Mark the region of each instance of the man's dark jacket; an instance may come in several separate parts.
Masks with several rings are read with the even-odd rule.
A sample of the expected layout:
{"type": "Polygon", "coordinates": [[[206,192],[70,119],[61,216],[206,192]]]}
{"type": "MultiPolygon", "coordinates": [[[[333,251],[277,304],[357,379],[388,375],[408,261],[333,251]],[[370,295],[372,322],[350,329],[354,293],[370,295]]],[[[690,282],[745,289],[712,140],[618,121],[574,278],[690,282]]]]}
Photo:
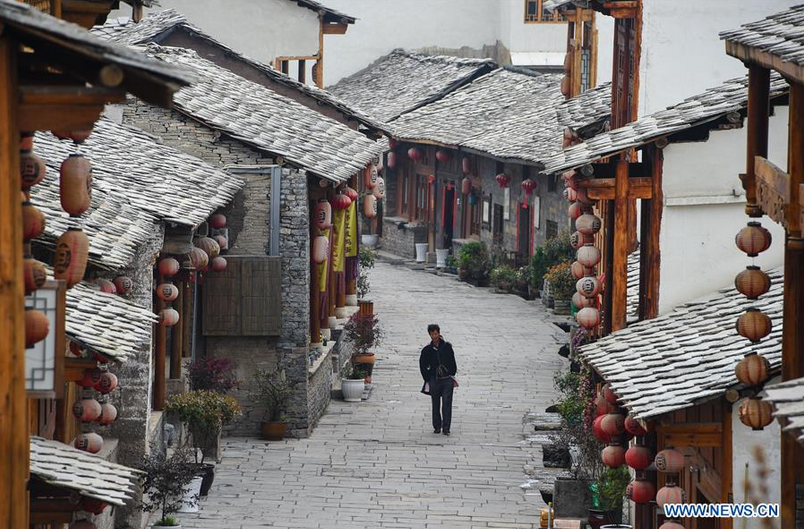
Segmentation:
{"type": "Polygon", "coordinates": [[[434,346],[432,342],[422,349],[420,359],[420,369],[424,382],[426,383],[436,378],[436,374],[439,363],[445,367],[447,371],[447,376],[454,376],[457,372],[457,368],[453,349],[451,344],[441,339],[438,347],[434,346]]]}

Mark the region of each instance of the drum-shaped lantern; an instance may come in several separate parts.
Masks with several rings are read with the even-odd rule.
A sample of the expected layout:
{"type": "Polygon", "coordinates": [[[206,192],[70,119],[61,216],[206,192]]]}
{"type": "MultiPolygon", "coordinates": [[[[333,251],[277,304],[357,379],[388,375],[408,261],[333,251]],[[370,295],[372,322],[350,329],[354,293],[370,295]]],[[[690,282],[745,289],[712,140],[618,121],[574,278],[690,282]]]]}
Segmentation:
{"type": "Polygon", "coordinates": [[[72,408],[73,415],[81,422],[87,423],[95,421],[100,417],[101,411],[101,405],[97,400],[90,398],[85,398],[75,402],[72,408]]]}
{"type": "Polygon", "coordinates": [[[389,147],[392,151],[395,150],[398,146],[398,140],[394,138],[389,138],[389,147]]]}
{"type": "Polygon", "coordinates": [[[159,261],[158,268],[159,273],[165,277],[171,277],[178,273],[180,269],[180,264],[177,259],[170,257],[164,258],[159,261]]]}
{"type": "Polygon", "coordinates": [[[26,255],[24,258],[23,268],[24,274],[25,294],[28,295],[34,292],[43,286],[47,280],[47,273],[44,264],[35,259],[31,255],[26,255]]]}
{"type": "Polygon", "coordinates": [[[573,189],[570,187],[566,187],[563,191],[563,195],[565,199],[569,202],[573,202],[577,201],[577,191],[573,189]]]}
{"type": "Polygon", "coordinates": [[[657,470],[664,473],[675,473],[684,469],[686,464],[684,454],[673,448],[668,448],[657,453],[654,462],[657,470]]]}
{"type": "Polygon", "coordinates": [[[766,250],[770,247],[772,240],[771,233],[758,222],[749,222],[746,227],[741,229],[736,236],[735,241],[738,248],[750,257],[754,257],[766,250]]]}
{"type": "Polygon", "coordinates": [[[21,188],[26,191],[43,180],[46,173],[46,166],[44,161],[30,150],[24,149],[20,151],[20,168],[21,188]]]}
{"type": "Polygon", "coordinates": [[[624,416],[616,413],[611,413],[603,416],[601,423],[602,430],[611,436],[621,435],[625,431],[624,424],[624,416]]]}
{"type": "Polygon", "coordinates": [[[511,180],[510,176],[504,173],[501,173],[495,176],[495,180],[501,189],[502,188],[506,188],[508,184],[509,184],[511,180]]]}
{"type": "Polygon", "coordinates": [[[76,130],[72,130],[67,133],[69,138],[79,145],[88,139],[92,132],[91,127],[90,129],[76,130]]]}
{"type": "Polygon", "coordinates": [[[117,289],[113,282],[107,279],[99,278],[95,280],[95,284],[101,292],[109,294],[117,294],[117,289]]]}
{"type": "Polygon", "coordinates": [[[116,420],[117,416],[117,410],[115,406],[110,403],[106,402],[101,405],[101,414],[98,419],[99,425],[107,425],[112,424],[116,420]]]}
{"type": "Polygon", "coordinates": [[[618,397],[615,392],[611,388],[609,383],[602,385],[602,393],[604,397],[608,402],[616,405],[618,401],[618,397]]]}
{"type": "Polygon", "coordinates": [[[646,429],[642,426],[640,422],[634,418],[629,415],[625,420],[624,424],[627,432],[628,432],[635,436],[642,436],[648,433],[646,429]]]}
{"type": "Polygon", "coordinates": [[[199,248],[193,248],[187,255],[191,266],[195,269],[201,271],[205,271],[209,264],[209,257],[207,253],[203,250],[199,248]]]}
{"type": "Polygon", "coordinates": [[[68,289],[78,283],[83,279],[86,269],[89,246],[89,240],[86,234],[78,228],[71,227],[57,240],[53,270],[55,279],[64,280],[68,289]]]}
{"type": "Polygon", "coordinates": [[[23,239],[25,243],[41,235],[45,226],[45,215],[37,208],[27,201],[22,203],[23,225],[23,239]]]}
{"type": "Polygon", "coordinates": [[[760,341],[770,333],[772,329],[772,323],[769,317],[755,308],[750,308],[737,319],[736,328],[738,333],[752,342],[756,343],[760,341]]]}
{"type": "Polygon", "coordinates": [[[595,397],[595,401],[596,415],[599,417],[608,414],[616,412],[616,406],[606,401],[602,393],[600,393],[595,397]]]}
{"type": "Polygon", "coordinates": [[[387,159],[386,161],[387,167],[391,168],[395,168],[397,164],[397,156],[395,152],[389,152],[387,155],[387,159]]]}
{"type": "Polygon", "coordinates": [[[576,229],[583,234],[592,236],[597,233],[601,228],[601,219],[598,217],[590,213],[585,213],[576,219],[576,229]]]}
{"type": "Polygon", "coordinates": [[[597,296],[600,292],[600,283],[596,277],[592,276],[587,276],[578,280],[576,284],[576,288],[579,293],[587,297],[593,297],[597,296]]]}
{"type": "Polygon", "coordinates": [[[684,503],[685,495],[684,489],[673,484],[670,484],[661,488],[656,494],[656,500],[657,506],[661,509],[663,509],[665,504],[679,504],[684,503]]]}
{"type": "Polygon", "coordinates": [[[194,240],[194,245],[204,251],[208,256],[210,260],[220,254],[220,247],[216,241],[210,237],[201,237],[194,240]]]}
{"type": "MultiPolygon", "coordinates": [[[[345,194],[341,193],[337,193],[331,200],[332,208],[336,210],[344,210],[348,208],[351,204],[351,200],[345,194]]],[[[373,189],[375,196],[378,188],[380,187],[378,183],[373,189]]]]}
{"type": "Polygon", "coordinates": [[[472,189],[472,183],[470,178],[466,177],[462,179],[461,184],[461,190],[462,194],[466,195],[470,194],[470,193],[472,189]]]}
{"type": "Polygon", "coordinates": [[[317,228],[322,230],[329,229],[332,225],[332,207],[328,200],[321,198],[316,202],[315,219],[315,224],[317,228]]]}
{"type": "Polygon", "coordinates": [[[576,220],[582,216],[585,212],[586,206],[576,201],[571,204],[568,208],[568,215],[572,220],[576,220]]]}
{"type": "Polygon", "coordinates": [[[92,498],[84,498],[81,503],[83,510],[90,513],[95,514],[101,514],[108,506],[108,504],[96,499],[92,498]]]}
{"type": "Polygon", "coordinates": [[[583,187],[577,185],[577,178],[572,178],[568,183],[570,187],[577,190],[577,200],[582,203],[588,205],[592,204],[596,201],[589,197],[587,189],[583,187]]]}
{"type": "Polygon", "coordinates": [[[589,329],[597,327],[600,322],[600,315],[598,309],[593,307],[584,307],[579,310],[576,315],[576,319],[579,325],[584,328],[589,329]]]}
{"type": "Polygon", "coordinates": [[[601,415],[596,418],[593,422],[593,434],[596,439],[603,443],[607,444],[611,442],[611,435],[609,434],[603,429],[602,425],[603,419],[608,415],[601,415]]]}
{"type": "Polygon", "coordinates": [[[646,480],[638,479],[628,484],[626,488],[626,496],[635,503],[640,504],[648,504],[655,497],[655,488],[651,482],[646,480]]]}
{"type": "Polygon", "coordinates": [[[107,394],[112,392],[117,388],[119,383],[118,377],[114,374],[107,371],[102,373],[98,381],[94,386],[96,390],[103,394],[107,394]]]}
{"type": "Polygon", "coordinates": [[[103,373],[98,367],[90,369],[85,369],[82,378],[76,382],[80,386],[84,388],[93,388],[99,381],[103,373]]]}
{"type": "Polygon", "coordinates": [[[373,194],[378,200],[385,198],[385,183],[383,178],[379,177],[377,180],[376,184],[372,190],[373,194]]]}
{"type": "Polygon", "coordinates": [[[573,276],[576,280],[579,280],[586,276],[593,274],[594,270],[589,268],[585,267],[577,261],[574,261],[571,265],[571,272],[573,276]]]}
{"type": "Polygon", "coordinates": [[[471,163],[469,157],[464,157],[461,162],[463,174],[468,175],[471,173],[471,163]]]}
{"type": "Polygon", "coordinates": [[[225,227],[227,223],[227,219],[226,216],[220,213],[214,213],[209,219],[209,225],[213,228],[217,229],[221,229],[225,227]]]}
{"type": "Polygon", "coordinates": [[[157,286],[156,291],[157,295],[160,299],[164,301],[169,302],[173,301],[178,298],[179,292],[178,288],[174,284],[168,283],[164,283],[157,286]]]}
{"type": "Polygon", "coordinates": [[[771,404],[766,401],[755,397],[744,400],[739,408],[739,418],[742,423],[750,427],[754,430],[762,430],[773,421],[771,404]]]}
{"type": "Polygon", "coordinates": [[[735,374],[737,379],[744,384],[751,386],[762,384],[768,378],[768,374],[770,370],[770,363],[765,357],[753,352],[746,355],[735,367],[735,374]]]}
{"type": "Polygon", "coordinates": [[[318,235],[314,238],[313,245],[313,261],[318,264],[323,263],[328,258],[329,250],[329,241],[327,237],[318,235]]]}
{"type": "Polygon", "coordinates": [[[158,315],[159,319],[159,324],[167,327],[171,327],[175,325],[179,320],[179,316],[178,312],[174,309],[169,307],[161,310],[158,315]]]}
{"type": "Polygon", "coordinates": [[[622,446],[613,444],[610,444],[604,448],[601,455],[604,465],[610,468],[617,468],[621,466],[625,463],[625,452],[622,446]]]}
{"type": "Polygon", "coordinates": [[[756,266],[748,266],[746,269],[738,274],[735,279],[735,285],[736,289],[750,299],[756,299],[770,290],[771,282],[769,275],[756,266]]]}
{"type": "Polygon", "coordinates": [[[593,243],[595,239],[591,236],[583,234],[578,231],[576,231],[571,234],[570,239],[570,243],[573,249],[578,250],[586,244],[593,243]]]}
{"type": "Polygon", "coordinates": [[[91,203],[92,166],[89,160],[81,154],[72,154],[62,162],[60,169],[60,199],[62,209],[73,217],[77,217],[86,212],[91,203]]]}
{"type": "Polygon", "coordinates": [[[42,312],[38,310],[25,308],[25,337],[26,347],[30,347],[46,338],[49,332],[49,321],[47,316],[42,312]]]}
{"type": "Polygon", "coordinates": [[[122,295],[128,293],[133,287],[133,280],[126,276],[117,276],[113,281],[117,293],[122,295]]]}
{"type": "Polygon", "coordinates": [[[577,261],[587,268],[593,268],[601,261],[601,253],[599,249],[591,244],[587,244],[578,249],[576,255],[577,261]]]}
{"type": "Polygon", "coordinates": [[[228,262],[223,256],[217,256],[212,259],[210,266],[213,272],[220,272],[225,270],[228,266],[228,262]]]}
{"type": "Polygon", "coordinates": [[[422,153],[420,149],[413,147],[409,149],[407,153],[409,158],[410,159],[414,161],[418,161],[422,159],[422,153]]]}
{"type": "Polygon", "coordinates": [[[577,292],[575,292],[572,297],[571,300],[576,309],[580,310],[586,307],[594,307],[597,302],[597,298],[588,298],[584,296],[577,292]]]}
{"type": "Polygon", "coordinates": [[[357,191],[356,190],[348,186],[343,189],[343,194],[349,198],[352,202],[354,202],[358,199],[359,195],[357,191]]]}
{"type": "Polygon", "coordinates": [[[216,235],[212,237],[218,244],[221,249],[221,251],[229,249],[228,248],[228,240],[225,236],[221,235],[216,235]]]}
{"type": "Polygon", "coordinates": [[[93,432],[84,433],[77,436],[74,442],[74,447],[81,450],[94,454],[99,452],[103,446],[103,440],[101,436],[93,432]]]}
{"type": "Polygon", "coordinates": [[[373,194],[369,194],[364,197],[363,209],[365,217],[370,219],[375,218],[378,212],[377,198],[373,194]]]}
{"type": "Polygon", "coordinates": [[[652,462],[652,452],[648,447],[640,445],[633,445],[625,452],[625,460],[628,466],[636,470],[642,470],[648,467],[652,462]]]}
{"type": "Polygon", "coordinates": [[[440,149],[436,152],[435,156],[437,160],[441,163],[448,163],[451,158],[451,154],[449,152],[442,149],[440,149]]]}

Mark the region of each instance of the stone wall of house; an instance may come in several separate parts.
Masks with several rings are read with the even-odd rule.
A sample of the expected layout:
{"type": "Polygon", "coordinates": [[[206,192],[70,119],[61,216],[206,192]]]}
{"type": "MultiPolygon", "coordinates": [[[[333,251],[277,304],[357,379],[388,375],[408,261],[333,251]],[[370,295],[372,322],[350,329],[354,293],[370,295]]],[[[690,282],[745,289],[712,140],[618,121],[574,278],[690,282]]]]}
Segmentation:
{"type": "Polygon", "coordinates": [[[540,197],[541,206],[539,227],[534,230],[534,249],[545,244],[547,238],[548,222],[555,223],[558,233],[565,231],[572,231],[568,214],[568,208],[569,204],[563,196],[563,182],[559,176],[541,174],[536,178],[537,186],[536,194],[540,197]]]}
{"type": "Polygon", "coordinates": [[[415,243],[423,242],[427,242],[427,233],[425,227],[410,223],[407,220],[400,217],[383,217],[383,229],[381,243],[381,250],[410,259],[415,259],[415,243]]]}

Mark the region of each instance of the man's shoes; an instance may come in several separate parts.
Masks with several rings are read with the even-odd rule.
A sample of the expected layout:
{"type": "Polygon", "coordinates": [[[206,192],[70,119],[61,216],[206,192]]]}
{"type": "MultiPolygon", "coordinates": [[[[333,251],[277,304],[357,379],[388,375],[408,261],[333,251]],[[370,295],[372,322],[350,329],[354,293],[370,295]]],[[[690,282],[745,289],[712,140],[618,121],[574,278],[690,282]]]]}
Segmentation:
{"type": "Polygon", "coordinates": [[[443,433],[444,435],[448,436],[450,435],[450,431],[448,430],[444,430],[443,433]]]}
{"type": "Polygon", "coordinates": [[[439,434],[441,433],[441,429],[434,429],[434,434],[439,434]]]}

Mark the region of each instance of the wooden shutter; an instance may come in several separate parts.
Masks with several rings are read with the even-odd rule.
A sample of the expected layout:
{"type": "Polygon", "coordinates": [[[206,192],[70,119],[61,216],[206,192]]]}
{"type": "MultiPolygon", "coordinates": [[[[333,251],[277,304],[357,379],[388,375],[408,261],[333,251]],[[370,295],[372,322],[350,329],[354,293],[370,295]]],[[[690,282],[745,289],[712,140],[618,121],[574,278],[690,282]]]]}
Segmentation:
{"type": "Polygon", "coordinates": [[[240,272],[241,261],[227,256],[227,268],[223,271],[205,275],[202,289],[203,305],[203,334],[210,336],[240,335],[240,299],[241,295],[240,272]]]}

